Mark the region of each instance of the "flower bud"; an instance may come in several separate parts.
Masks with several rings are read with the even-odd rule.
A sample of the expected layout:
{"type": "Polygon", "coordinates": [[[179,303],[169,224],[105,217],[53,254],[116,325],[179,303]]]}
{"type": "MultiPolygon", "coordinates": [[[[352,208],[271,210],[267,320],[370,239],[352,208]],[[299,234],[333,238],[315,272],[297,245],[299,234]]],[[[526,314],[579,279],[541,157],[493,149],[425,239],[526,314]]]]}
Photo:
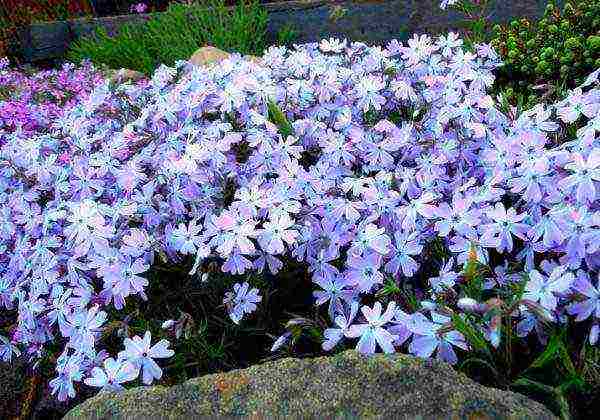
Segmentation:
{"type": "Polygon", "coordinates": [[[479,306],[479,303],[474,299],[466,297],[465,297],[458,299],[457,305],[460,309],[465,311],[472,312],[476,312],[479,306]]]}

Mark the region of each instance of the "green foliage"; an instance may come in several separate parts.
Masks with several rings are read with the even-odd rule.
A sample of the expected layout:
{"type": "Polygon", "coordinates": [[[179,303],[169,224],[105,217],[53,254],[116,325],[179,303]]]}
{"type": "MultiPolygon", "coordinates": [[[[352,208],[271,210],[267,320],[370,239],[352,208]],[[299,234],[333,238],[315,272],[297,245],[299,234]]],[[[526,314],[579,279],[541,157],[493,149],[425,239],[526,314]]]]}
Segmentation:
{"type": "Polygon", "coordinates": [[[572,338],[579,335],[574,331],[568,331],[569,325],[554,329],[544,326],[549,337],[545,345],[541,346],[534,342],[524,343],[514,335],[516,325],[515,314],[519,307],[527,306],[531,310],[542,310],[535,305],[521,299],[526,279],[520,282],[513,282],[504,287],[498,287],[493,290],[484,290],[483,281],[490,268],[476,261],[474,250],[463,271],[459,295],[481,303],[479,308],[459,314],[450,310],[452,328],[462,333],[472,350],[458,368],[473,378],[487,385],[518,391],[545,404],[563,419],[571,418],[572,412],[583,416],[590,409],[578,406],[583,396],[593,395],[600,387],[600,354],[588,350],[587,344],[572,338]],[[494,346],[481,332],[480,324],[486,322],[490,331],[496,331],[499,338],[494,346]],[[578,354],[577,349],[585,350],[578,354]]]}
{"type": "Polygon", "coordinates": [[[472,348],[478,352],[486,354],[486,356],[491,357],[491,350],[489,345],[485,338],[479,329],[472,325],[467,319],[462,317],[458,313],[453,313],[451,318],[453,326],[464,335],[472,348]]]}
{"type": "Polygon", "coordinates": [[[402,291],[398,285],[398,283],[391,277],[386,277],[385,281],[384,279],[384,284],[381,289],[377,292],[377,297],[383,297],[398,294],[400,294],[402,291]]]}
{"type": "MultiPolygon", "coordinates": [[[[523,349],[514,349],[512,345],[494,347],[490,346],[468,315],[464,317],[455,314],[451,317],[453,326],[463,334],[474,351],[474,355],[466,358],[459,368],[482,382],[492,386],[512,389],[544,403],[563,419],[571,418],[574,396],[584,394],[591,389],[590,382],[584,377],[585,369],[577,368],[571,356],[566,340],[567,335],[565,330],[554,332],[541,352],[528,352],[537,356],[532,360],[523,349]]],[[[513,337],[507,334],[511,331],[509,318],[504,317],[502,329],[505,344],[512,343],[513,337]]]]}
{"type": "Polygon", "coordinates": [[[571,88],[583,82],[585,76],[600,66],[600,2],[593,0],[570,0],[561,10],[552,3],[548,5],[542,18],[538,21],[531,21],[527,19],[516,20],[507,25],[496,25],[491,43],[500,54],[505,64],[499,71],[498,82],[513,104],[519,102],[522,107],[529,107],[540,98],[559,97],[566,88],[571,88]],[[540,86],[537,90],[533,86],[540,86]]]}
{"type": "Polygon", "coordinates": [[[449,7],[463,14],[462,28],[464,28],[465,44],[468,48],[473,46],[476,43],[486,42],[489,34],[489,13],[495,1],[493,0],[461,0],[449,7]]]}
{"type": "Polygon", "coordinates": [[[268,114],[269,120],[278,127],[281,134],[285,139],[288,136],[293,134],[293,128],[291,124],[279,106],[273,101],[268,101],[268,114]]]}
{"type": "Polygon", "coordinates": [[[487,270],[486,266],[478,262],[475,248],[472,246],[470,255],[465,267],[463,275],[464,279],[463,290],[466,296],[479,301],[483,298],[484,274],[487,270]]]}
{"type": "Polygon", "coordinates": [[[288,23],[279,30],[277,34],[277,41],[278,45],[290,46],[297,40],[299,36],[298,32],[293,25],[288,23]]]}
{"type": "Polygon", "coordinates": [[[224,0],[209,0],[198,4],[186,5],[175,3],[171,4],[166,12],[154,15],[147,22],[128,24],[123,26],[116,35],[110,37],[102,27],[94,36],[80,39],[73,44],[68,54],[70,60],[77,62],[87,58],[98,65],[106,65],[112,68],[127,68],[151,74],[159,64],[173,65],[176,61],[187,59],[199,48],[205,45],[212,45],[226,51],[234,51],[243,54],[261,54],[264,48],[267,19],[267,12],[259,5],[258,0],[242,1],[233,8],[226,7],[224,0]]]}
{"type": "Polygon", "coordinates": [[[512,382],[511,388],[536,395],[548,405],[554,409],[555,413],[565,420],[571,417],[571,409],[569,401],[569,395],[570,391],[581,392],[585,391],[587,385],[581,370],[576,369],[566,343],[566,329],[554,332],[550,338],[543,352],[512,382]]]}

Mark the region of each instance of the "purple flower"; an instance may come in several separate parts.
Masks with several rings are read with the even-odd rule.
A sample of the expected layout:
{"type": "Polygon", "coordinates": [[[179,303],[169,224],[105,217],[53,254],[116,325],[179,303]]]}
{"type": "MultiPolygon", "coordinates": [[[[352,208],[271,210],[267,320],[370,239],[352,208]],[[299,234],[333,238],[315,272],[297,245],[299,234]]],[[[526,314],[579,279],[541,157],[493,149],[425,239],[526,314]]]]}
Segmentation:
{"type": "Polygon", "coordinates": [[[570,93],[566,100],[566,105],[559,108],[557,112],[562,120],[566,123],[572,123],[578,120],[582,114],[589,118],[593,117],[597,113],[600,106],[597,101],[597,97],[593,94],[583,94],[580,86],[570,93]]]}
{"type": "Polygon", "coordinates": [[[597,276],[596,285],[595,287],[589,279],[589,275],[585,272],[580,270],[574,283],[573,288],[577,293],[581,294],[582,299],[572,303],[567,306],[568,313],[576,316],[576,321],[582,321],[589,318],[590,316],[596,319],[600,319],[600,291],[598,288],[598,279],[600,279],[600,275],[597,276]]]}
{"type": "Polygon", "coordinates": [[[435,199],[435,195],[429,192],[423,194],[421,197],[413,199],[405,206],[400,207],[396,210],[398,215],[402,221],[402,229],[403,229],[409,232],[414,231],[417,227],[417,217],[421,216],[428,219],[435,217],[436,207],[430,204],[435,199]]]}
{"type": "Polygon", "coordinates": [[[533,302],[539,302],[542,307],[551,311],[555,310],[558,302],[556,294],[563,294],[569,290],[573,282],[574,278],[573,274],[567,272],[567,268],[562,266],[555,267],[547,278],[536,270],[529,271],[529,279],[526,284],[523,299],[527,299],[533,302]]]}
{"type": "Polygon", "coordinates": [[[325,329],[324,334],[325,339],[322,344],[322,350],[329,351],[335,347],[344,336],[349,336],[349,329],[358,311],[359,306],[358,302],[354,301],[350,305],[350,312],[348,316],[341,313],[335,317],[334,322],[337,328],[329,328],[325,329]]]}
{"type": "Polygon", "coordinates": [[[147,330],[143,338],[136,336],[132,338],[125,338],[124,342],[125,350],[119,353],[119,359],[131,362],[136,367],[136,376],[138,376],[141,368],[142,376],[142,380],[144,384],[148,385],[152,383],[154,379],[160,379],[162,376],[162,371],[154,359],[159,358],[169,358],[174,354],[173,350],[168,349],[169,343],[167,340],[163,339],[151,347],[151,334],[147,330]]]}
{"type": "Polygon", "coordinates": [[[362,306],[361,311],[367,322],[362,324],[355,324],[350,327],[347,333],[347,337],[360,337],[356,347],[357,350],[365,354],[372,354],[375,352],[377,345],[386,353],[393,353],[395,350],[393,344],[397,337],[388,332],[383,326],[390,322],[395,315],[395,302],[390,302],[382,315],[382,304],[376,301],[372,309],[367,306],[362,306]]]}
{"type": "Polygon", "coordinates": [[[435,292],[442,292],[446,289],[451,289],[454,287],[459,276],[459,274],[453,271],[454,263],[453,258],[450,258],[443,266],[440,270],[438,277],[431,278],[429,281],[432,287],[435,292]]]}
{"type": "Polygon", "coordinates": [[[223,264],[222,269],[223,272],[230,273],[234,275],[238,274],[242,274],[248,270],[253,269],[253,263],[238,252],[236,252],[228,256],[228,257],[223,264]]]}
{"type": "Polygon", "coordinates": [[[275,256],[262,252],[258,258],[254,261],[253,265],[257,272],[262,273],[267,265],[269,270],[272,274],[276,274],[280,271],[283,266],[283,262],[275,256]]]}
{"type": "Polygon", "coordinates": [[[506,251],[511,252],[513,249],[513,243],[512,234],[524,240],[530,228],[522,222],[525,218],[527,214],[517,214],[515,208],[505,209],[503,203],[497,203],[494,207],[485,213],[490,222],[481,226],[482,231],[482,235],[481,239],[482,243],[489,247],[494,247],[500,252],[506,251]]]}
{"type": "Polygon", "coordinates": [[[451,231],[455,231],[458,234],[468,237],[472,237],[476,235],[475,226],[480,222],[479,213],[476,209],[470,209],[473,203],[472,199],[465,198],[455,195],[452,202],[452,208],[447,203],[443,202],[436,208],[435,215],[443,220],[435,222],[435,228],[439,233],[440,236],[444,237],[448,236],[451,231]]]}
{"type": "MultiPolygon", "coordinates": [[[[454,360],[453,346],[465,343],[437,313],[447,306],[461,316],[469,307],[458,308],[452,294],[462,297],[454,262],[462,266],[475,254],[480,264],[492,259],[502,268],[485,285],[487,294],[504,298],[525,272],[532,272],[524,298],[515,311],[517,336],[536,330],[540,342],[545,340],[543,323],[560,324],[585,317],[591,325],[589,340],[595,343],[600,330],[594,309],[596,282],[579,280],[569,287],[570,270],[581,270],[594,280],[600,268],[600,220],[597,196],[600,93],[597,71],[559,102],[545,102],[525,112],[501,107],[490,89],[500,59],[489,45],[478,45],[466,52],[455,34],[434,38],[423,34],[412,37],[406,45],[394,40],[384,48],[340,40],[268,49],[259,64],[235,55],[215,66],[161,65],[150,79],[115,86],[89,64],[32,73],[0,65],[0,304],[10,330],[9,345],[0,342],[1,357],[12,357],[14,345],[35,359],[63,350],[51,388],[63,399],[74,394],[74,384],[95,366],[109,379],[99,333],[111,312],[105,306],[125,309],[132,294],[145,299],[146,271],[156,264],[182,264],[194,259],[190,275],[209,276],[200,270],[207,257],[213,257],[223,272],[237,275],[268,268],[273,273],[287,269],[290,256],[307,268],[319,290],[315,291],[316,304],[327,304],[334,324],[326,334],[326,348],[334,345],[348,332],[347,304],[372,302],[386,271],[398,285],[424,266],[434,264],[429,251],[441,244],[449,259],[431,285],[410,281],[420,313],[410,315],[398,309],[387,323],[367,321],[359,345],[397,348],[410,341],[414,353],[454,360]],[[546,274],[533,272],[537,261],[553,258],[565,269],[544,265],[546,274]],[[270,101],[277,103],[276,119],[267,108],[270,101]],[[432,320],[422,319],[424,310],[431,312],[432,320]],[[377,344],[374,331],[379,331],[383,344],[377,344]],[[573,131],[559,129],[574,122],[573,131]]],[[[239,298],[235,290],[225,297],[231,317],[240,320],[260,299],[248,286],[239,298]]],[[[490,307],[473,325],[495,345],[499,343],[498,325],[490,307]]],[[[141,355],[139,363],[128,361],[153,381],[159,371],[141,355]]],[[[274,347],[293,339],[288,330],[274,347]]],[[[106,382],[98,369],[88,379],[106,382]]],[[[125,346],[131,351],[133,344],[146,345],[138,338],[125,346]]],[[[118,377],[119,368],[111,362],[110,369],[118,377]]]]}
{"type": "Polygon", "coordinates": [[[570,191],[574,187],[576,187],[576,197],[578,202],[582,203],[595,201],[597,195],[594,182],[600,182],[600,148],[594,148],[589,155],[587,160],[579,153],[573,153],[571,162],[565,165],[565,169],[574,173],[560,180],[558,185],[563,189],[570,191]]]}
{"type": "Polygon", "coordinates": [[[412,256],[421,254],[423,247],[417,239],[419,235],[416,231],[409,234],[402,232],[396,232],[394,235],[395,244],[392,249],[391,258],[385,266],[386,271],[395,275],[397,275],[401,268],[404,277],[412,277],[418,269],[419,265],[412,257],[412,256]]]}
{"type": "Polygon", "coordinates": [[[543,197],[543,188],[549,189],[552,188],[551,179],[548,175],[548,169],[542,165],[538,166],[526,167],[520,175],[510,180],[511,193],[522,193],[525,200],[535,203],[539,203],[543,197]]]}
{"type": "Polygon", "coordinates": [[[113,391],[120,391],[125,388],[120,384],[134,380],[139,375],[139,371],[130,361],[116,360],[110,358],[104,359],[104,368],[98,367],[94,367],[91,372],[91,376],[85,379],[84,378],[84,383],[89,386],[101,388],[102,390],[113,391]]]}
{"type": "Polygon", "coordinates": [[[107,315],[104,311],[100,311],[97,305],[88,310],[84,310],[73,315],[68,318],[68,322],[71,328],[69,333],[70,339],[69,345],[82,352],[93,353],[94,351],[94,347],[95,337],[101,332],[101,328],[105,321],[106,321],[107,315]]]}
{"type": "Polygon", "coordinates": [[[344,39],[343,41],[333,38],[328,39],[330,40],[323,39],[319,44],[319,48],[324,52],[331,52],[338,53],[342,51],[346,47],[347,41],[344,39]]]}
{"type": "Polygon", "coordinates": [[[459,1],[457,0],[440,0],[440,7],[441,9],[445,9],[449,6],[451,6],[457,3],[459,1]]]}
{"type": "Polygon", "coordinates": [[[9,339],[1,335],[0,336],[0,360],[10,364],[13,354],[18,357],[21,354],[17,347],[12,344],[9,339]]]}
{"type": "Polygon", "coordinates": [[[237,324],[241,321],[245,314],[249,314],[255,311],[257,307],[256,304],[262,300],[261,296],[258,293],[258,289],[254,288],[250,289],[249,283],[246,282],[242,283],[236,283],[233,287],[233,292],[227,292],[223,301],[223,302],[228,309],[229,315],[233,322],[237,324]]]}
{"type": "Polygon", "coordinates": [[[543,246],[548,248],[559,245],[565,240],[565,235],[557,222],[555,214],[546,214],[540,218],[538,222],[532,227],[532,232],[531,239],[534,241],[538,241],[541,237],[543,246]]]}
{"type": "Polygon", "coordinates": [[[488,251],[483,247],[479,240],[465,238],[461,236],[455,236],[451,238],[451,242],[448,247],[451,252],[457,254],[456,259],[457,264],[462,265],[467,264],[471,257],[474,251],[477,261],[483,264],[487,264],[489,259],[488,251]]]}
{"type": "Polygon", "coordinates": [[[229,256],[236,247],[242,254],[251,254],[256,250],[250,238],[256,235],[255,227],[256,223],[251,219],[246,219],[236,213],[225,211],[220,216],[213,219],[214,225],[218,232],[213,241],[216,243],[218,252],[223,256],[229,256]]]}
{"type": "Polygon", "coordinates": [[[131,6],[131,9],[130,9],[132,13],[136,13],[141,14],[146,12],[147,10],[147,6],[145,3],[141,2],[131,6]]]}
{"type": "Polygon", "coordinates": [[[439,331],[450,322],[450,318],[435,314],[432,314],[434,322],[427,319],[424,315],[418,313],[414,315],[411,326],[414,336],[409,346],[410,353],[423,358],[429,358],[437,351],[437,358],[445,361],[451,364],[455,364],[458,360],[457,356],[452,346],[454,346],[466,351],[468,346],[463,335],[459,332],[455,330],[444,332],[439,331]]]}
{"type": "Polygon", "coordinates": [[[335,313],[339,311],[343,308],[342,302],[350,303],[353,300],[355,293],[344,280],[343,278],[338,275],[332,275],[334,276],[320,277],[313,276],[313,281],[324,290],[320,290],[314,291],[313,294],[317,306],[323,305],[324,303],[329,302],[328,308],[328,312],[331,319],[335,319],[335,313]]]}
{"type": "Polygon", "coordinates": [[[355,249],[362,253],[370,249],[371,249],[382,255],[389,253],[389,247],[391,242],[389,237],[385,233],[385,228],[379,228],[373,224],[367,224],[360,232],[354,242],[355,249]]]}
{"type": "Polygon", "coordinates": [[[146,272],[149,268],[147,264],[140,258],[133,260],[129,257],[125,257],[123,261],[118,263],[114,268],[106,272],[104,277],[107,287],[104,292],[108,299],[114,298],[115,307],[120,310],[124,303],[124,298],[128,296],[132,293],[137,293],[145,298],[144,289],[148,284],[148,280],[138,275],[146,272]]]}
{"type": "Polygon", "coordinates": [[[52,395],[57,394],[58,400],[60,401],[64,401],[68,398],[74,398],[75,396],[74,382],[79,382],[83,378],[83,374],[81,365],[83,357],[77,353],[70,355],[66,351],[57,359],[57,368],[58,376],[50,381],[49,384],[52,390],[52,395]]]}
{"type": "Polygon", "coordinates": [[[201,235],[202,230],[202,226],[197,224],[197,221],[191,220],[187,226],[182,223],[172,233],[172,241],[175,249],[183,254],[195,254],[198,249],[202,248],[206,249],[203,239],[201,235]]]}
{"type": "Polygon", "coordinates": [[[386,329],[391,333],[396,336],[394,343],[395,346],[400,346],[406,342],[413,334],[411,327],[413,320],[413,315],[405,312],[400,309],[396,309],[396,312],[393,320],[391,321],[392,325],[386,329]]]}
{"type": "Polygon", "coordinates": [[[364,113],[371,109],[380,110],[385,102],[385,98],[380,93],[384,87],[384,83],[382,79],[372,75],[368,75],[360,80],[355,89],[355,94],[358,100],[357,105],[364,113]]]}
{"type": "Polygon", "coordinates": [[[294,223],[288,214],[284,214],[272,221],[264,223],[264,228],[258,231],[259,236],[258,239],[261,246],[268,253],[276,255],[285,252],[284,242],[291,246],[295,242],[298,235],[297,231],[293,229],[294,223]]]}
{"type": "Polygon", "coordinates": [[[347,263],[350,269],[346,272],[345,277],[348,283],[357,287],[359,291],[368,293],[375,285],[383,283],[383,275],[379,270],[381,262],[381,256],[376,253],[370,253],[364,256],[349,255],[347,263]]]}

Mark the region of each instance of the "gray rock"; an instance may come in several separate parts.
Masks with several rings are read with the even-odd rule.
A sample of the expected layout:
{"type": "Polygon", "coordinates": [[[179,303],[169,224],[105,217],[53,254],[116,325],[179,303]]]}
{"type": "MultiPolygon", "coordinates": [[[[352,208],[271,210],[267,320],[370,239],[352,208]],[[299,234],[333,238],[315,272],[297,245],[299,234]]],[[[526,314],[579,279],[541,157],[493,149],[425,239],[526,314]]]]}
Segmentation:
{"type": "Polygon", "coordinates": [[[372,357],[362,356],[352,350],[335,356],[312,359],[284,359],[226,373],[203,376],[172,387],[139,387],[120,393],[102,393],[80,405],[67,414],[65,420],[87,418],[120,418],[125,419],[221,417],[239,416],[257,418],[361,418],[442,419],[551,419],[556,418],[543,406],[519,394],[481,386],[442,362],[422,360],[402,355],[377,355],[372,357]]]}

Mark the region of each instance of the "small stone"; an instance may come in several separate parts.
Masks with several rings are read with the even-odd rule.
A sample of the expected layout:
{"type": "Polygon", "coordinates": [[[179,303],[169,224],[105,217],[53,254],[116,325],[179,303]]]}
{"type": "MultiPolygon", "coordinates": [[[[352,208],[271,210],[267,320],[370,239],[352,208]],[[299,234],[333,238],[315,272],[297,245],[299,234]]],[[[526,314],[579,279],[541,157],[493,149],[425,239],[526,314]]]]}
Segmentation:
{"type": "Polygon", "coordinates": [[[137,71],[129,69],[121,68],[122,69],[111,71],[109,74],[109,80],[116,84],[122,84],[128,82],[136,82],[146,77],[144,73],[137,71]]]}
{"type": "Polygon", "coordinates": [[[224,59],[228,58],[230,54],[215,47],[209,46],[205,46],[197,50],[189,59],[189,63],[196,66],[205,66],[213,63],[217,63],[224,59]]]}

